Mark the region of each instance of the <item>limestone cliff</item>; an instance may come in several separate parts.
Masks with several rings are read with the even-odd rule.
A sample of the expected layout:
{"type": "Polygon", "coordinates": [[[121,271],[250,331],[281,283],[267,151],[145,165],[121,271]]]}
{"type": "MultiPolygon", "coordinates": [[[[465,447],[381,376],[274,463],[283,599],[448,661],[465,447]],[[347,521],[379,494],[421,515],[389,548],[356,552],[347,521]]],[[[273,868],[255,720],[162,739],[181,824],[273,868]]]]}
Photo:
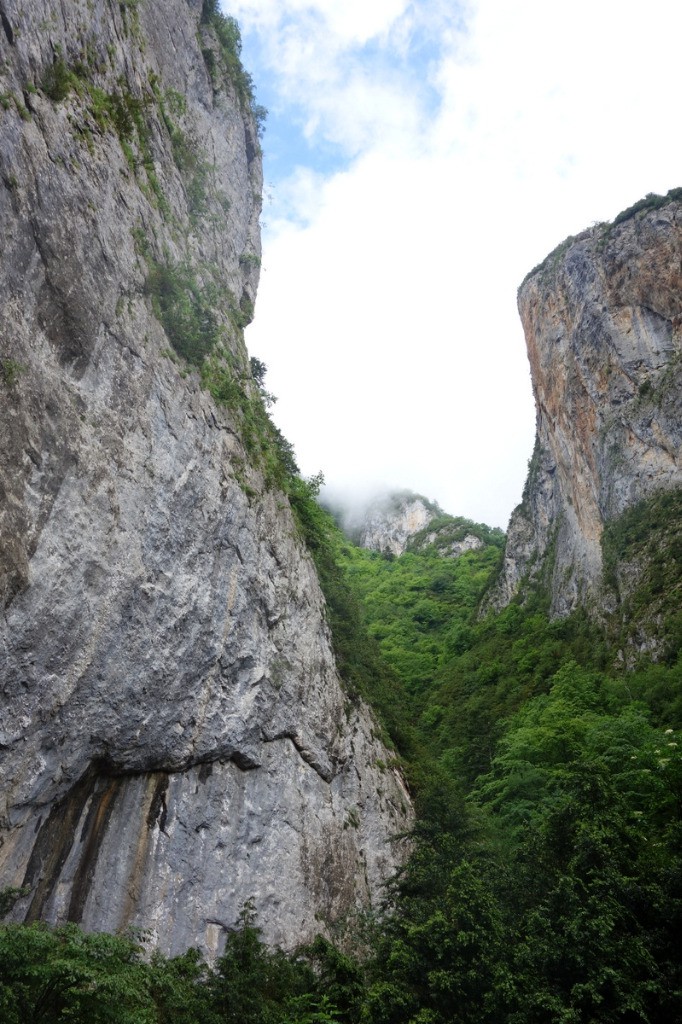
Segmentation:
{"type": "Polygon", "coordinates": [[[461,517],[456,517],[443,512],[438,505],[423,496],[408,490],[401,490],[376,496],[364,504],[344,505],[340,499],[330,503],[330,509],[340,522],[347,536],[359,546],[391,556],[399,556],[407,551],[419,552],[431,549],[446,558],[456,558],[468,551],[480,549],[491,541],[499,543],[503,536],[502,532],[461,517]]]}
{"type": "Polygon", "coordinates": [[[16,915],[115,930],[130,924],[150,928],[163,949],[175,953],[193,944],[216,952],[245,900],[252,898],[267,939],[290,947],[372,899],[401,856],[391,837],[410,822],[409,800],[378,739],[367,708],[347,701],[334,663],[321,591],[272,465],[274,455],[240,331],[252,314],[259,268],[260,150],[250,81],[241,68],[232,22],[206,19],[201,0],[0,0],[0,302],[0,596],[4,610],[0,630],[0,884],[29,887],[16,915]]]}
{"type": "Polygon", "coordinates": [[[361,547],[397,556],[405,551],[411,538],[430,524],[439,515],[439,508],[421,496],[408,491],[383,495],[372,500],[356,517],[356,521],[351,524],[351,533],[361,547]]]}
{"type": "Polygon", "coordinates": [[[519,308],[525,332],[537,410],[537,438],[523,501],[511,518],[503,573],[491,603],[498,607],[508,602],[524,580],[543,574],[550,588],[552,613],[562,615],[597,598],[608,607],[613,596],[602,589],[602,537],[605,524],[615,521],[625,510],[654,493],[682,486],[681,444],[682,440],[682,191],[676,189],[666,197],[649,196],[608,225],[599,225],[564,243],[527,277],[519,291],[519,308]]]}

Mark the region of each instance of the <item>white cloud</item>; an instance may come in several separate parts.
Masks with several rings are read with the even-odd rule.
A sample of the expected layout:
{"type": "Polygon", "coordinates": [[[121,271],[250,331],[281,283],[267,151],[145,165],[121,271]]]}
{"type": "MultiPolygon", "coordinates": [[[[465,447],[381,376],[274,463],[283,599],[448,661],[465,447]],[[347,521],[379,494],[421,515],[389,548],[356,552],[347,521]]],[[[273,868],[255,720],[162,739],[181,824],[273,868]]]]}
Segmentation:
{"type": "Polygon", "coordinates": [[[291,18],[308,28],[314,20],[323,26],[326,34],[332,37],[337,46],[362,45],[378,35],[385,34],[403,13],[408,5],[409,0],[372,0],[371,4],[364,0],[283,0],[235,0],[224,6],[241,22],[256,25],[260,29],[272,30],[291,18]]]}
{"type": "Polygon", "coordinates": [[[503,525],[520,492],[532,443],[533,412],[523,339],[515,308],[515,290],[525,273],[565,236],[615,213],[649,191],[664,191],[679,184],[676,49],[682,14],[665,0],[651,0],[646,10],[630,5],[584,0],[561,5],[531,0],[482,0],[470,6],[466,34],[460,6],[445,2],[317,3],[241,0],[236,11],[246,26],[258,26],[267,60],[276,70],[281,95],[303,113],[312,140],[332,140],[350,154],[346,170],[328,177],[301,166],[276,186],[267,230],[261,293],[247,343],[270,367],[269,386],[280,395],[276,418],[296,446],[305,473],[322,468],[333,485],[349,487],[375,481],[422,490],[452,512],[503,525]],[[416,61],[410,41],[418,31],[431,47],[427,61],[416,61]],[[427,90],[435,82],[441,103],[429,108],[427,90]],[[358,46],[371,39],[375,44],[371,56],[358,46]]]}
{"type": "Polygon", "coordinates": [[[370,5],[361,0],[293,0],[275,5],[265,0],[240,0],[231,9],[247,30],[258,31],[262,40],[261,61],[276,75],[279,95],[278,104],[286,103],[296,106],[298,117],[303,117],[306,137],[330,142],[343,148],[349,156],[358,156],[381,135],[386,145],[393,136],[399,137],[401,145],[408,145],[424,116],[423,103],[425,82],[419,81],[402,62],[408,53],[409,43],[416,32],[442,33],[444,13],[441,1],[430,5],[410,3],[406,0],[376,0],[370,5]],[[368,43],[374,47],[370,57],[363,48],[368,43]]]}
{"type": "Polygon", "coordinates": [[[378,35],[384,34],[403,12],[407,5],[407,0],[372,0],[372,4],[364,0],[319,0],[308,5],[322,16],[330,32],[346,43],[362,45],[378,35]]]}

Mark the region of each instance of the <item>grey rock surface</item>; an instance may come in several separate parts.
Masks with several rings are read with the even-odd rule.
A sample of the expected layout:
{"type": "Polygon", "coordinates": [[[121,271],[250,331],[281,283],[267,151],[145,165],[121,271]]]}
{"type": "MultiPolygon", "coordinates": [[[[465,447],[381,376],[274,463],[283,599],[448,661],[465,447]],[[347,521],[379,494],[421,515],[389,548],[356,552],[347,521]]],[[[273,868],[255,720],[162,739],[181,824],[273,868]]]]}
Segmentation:
{"type": "Polygon", "coordinates": [[[524,580],[543,572],[548,579],[553,613],[564,616],[579,605],[609,599],[601,590],[602,556],[600,542],[604,524],[653,492],[682,486],[682,204],[674,200],[658,209],[644,210],[612,226],[599,225],[566,243],[529,276],[519,291],[519,308],[525,332],[537,410],[537,438],[523,501],[511,517],[502,576],[486,607],[499,608],[507,604],[524,580]]]}
{"type": "Polygon", "coordinates": [[[485,545],[480,537],[461,529],[448,528],[447,524],[440,531],[426,532],[409,544],[409,550],[423,551],[436,544],[438,553],[443,557],[455,559],[469,551],[482,549],[485,545]],[[448,533],[455,533],[464,535],[453,540],[448,537],[448,533]]]}
{"type": "Polygon", "coordinates": [[[372,900],[403,854],[393,837],[411,823],[411,803],[365,707],[348,702],[335,667],[319,584],[284,495],[267,484],[238,410],[216,405],[195,370],[173,357],[146,285],[153,265],[184,266],[212,301],[226,357],[246,375],[249,362],[238,325],[250,316],[258,279],[261,167],[255,120],[234,85],[209,73],[215,40],[199,23],[201,0],[164,0],[162,13],[148,0],[127,9],[115,1],[0,0],[1,93],[9,99],[0,113],[0,361],[0,604],[0,885],[28,885],[31,893],[16,908],[18,918],[78,921],[92,929],[150,926],[160,947],[174,953],[195,944],[215,953],[251,896],[267,940],[291,947],[372,900]],[[96,111],[102,95],[131,98],[145,129],[126,137],[96,111]],[[61,61],[80,78],[63,99],[50,98],[48,82],[61,61]],[[204,175],[199,204],[177,138],[199,155],[204,175]]]}
{"type": "Polygon", "coordinates": [[[397,492],[372,501],[363,513],[361,522],[355,529],[359,545],[367,549],[398,556],[406,550],[410,539],[425,528],[439,514],[433,505],[422,497],[408,492],[397,492]]]}

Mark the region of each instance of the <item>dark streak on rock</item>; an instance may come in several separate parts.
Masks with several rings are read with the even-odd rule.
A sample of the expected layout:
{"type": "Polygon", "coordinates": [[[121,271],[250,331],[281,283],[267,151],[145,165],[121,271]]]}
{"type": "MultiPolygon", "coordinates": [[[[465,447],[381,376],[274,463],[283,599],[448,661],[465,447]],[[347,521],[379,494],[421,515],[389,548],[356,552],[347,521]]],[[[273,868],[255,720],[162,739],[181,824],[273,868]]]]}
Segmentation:
{"type": "Polygon", "coordinates": [[[25,921],[30,924],[40,918],[53,892],[73,842],[77,825],[87,800],[96,785],[92,770],[88,770],[62,800],[56,803],[47,819],[40,829],[31,854],[22,885],[35,891],[25,921]]]}
{"type": "Polygon", "coordinates": [[[166,795],[169,783],[169,775],[166,773],[159,773],[155,786],[147,818],[147,825],[148,829],[152,829],[157,822],[160,831],[165,834],[165,827],[167,819],[168,807],[167,809],[166,795]]]}
{"type": "Polygon", "coordinates": [[[99,780],[96,784],[95,791],[81,835],[83,849],[71,888],[71,896],[67,917],[69,921],[80,923],[96,867],[99,851],[110,820],[115,800],[121,788],[121,778],[99,780]]]}
{"type": "Polygon", "coordinates": [[[10,45],[14,45],[14,34],[10,23],[4,11],[0,6],[0,20],[7,39],[10,45]]]}

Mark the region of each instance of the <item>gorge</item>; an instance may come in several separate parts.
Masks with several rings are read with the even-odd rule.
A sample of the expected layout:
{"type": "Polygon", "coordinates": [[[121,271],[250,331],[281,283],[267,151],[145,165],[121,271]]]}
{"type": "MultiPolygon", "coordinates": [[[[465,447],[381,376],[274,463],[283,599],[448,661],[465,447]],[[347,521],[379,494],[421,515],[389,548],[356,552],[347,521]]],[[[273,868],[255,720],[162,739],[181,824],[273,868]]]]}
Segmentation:
{"type": "MultiPolygon", "coordinates": [[[[125,946],[125,964],[140,970],[139,1015],[123,1020],[300,1024],[504,1024],[668,1022],[682,1013],[678,936],[682,914],[679,841],[681,691],[682,469],[680,462],[682,307],[682,190],[647,197],[615,218],[564,241],[521,285],[519,296],[537,407],[537,439],[522,500],[506,533],[450,514],[409,490],[376,502],[344,530],[316,499],[320,481],[301,479],[291,447],[269,417],[264,365],[245,348],[243,331],[253,315],[260,270],[261,121],[251,79],[240,63],[239,29],[211,0],[164,0],[162,19],[148,0],[0,0],[0,432],[0,895],[8,894],[8,924],[0,926],[0,1009],[12,1023],[34,1018],[54,979],[19,1006],[35,977],[8,954],[18,935],[83,951],[94,934],[144,930],[146,950],[125,946]],[[159,1007],[173,984],[148,981],[160,964],[209,1000],[193,1011],[159,1007]]],[[[86,971],[77,998],[98,988],[86,971]]],[[[73,1020],[102,1021],[81,1005],[73,1020]]]]}

